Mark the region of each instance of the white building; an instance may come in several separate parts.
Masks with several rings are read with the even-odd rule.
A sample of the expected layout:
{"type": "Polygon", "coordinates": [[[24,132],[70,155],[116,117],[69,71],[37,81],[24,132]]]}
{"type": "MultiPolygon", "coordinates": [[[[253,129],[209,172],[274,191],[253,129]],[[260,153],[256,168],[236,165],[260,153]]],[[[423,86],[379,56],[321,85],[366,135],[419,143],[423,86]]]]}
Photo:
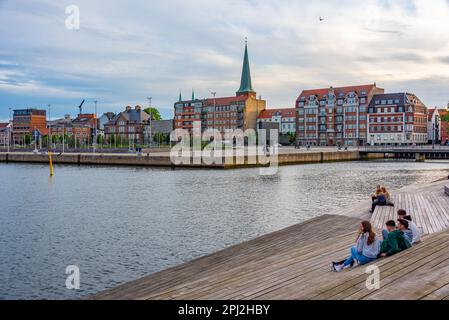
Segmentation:
{"type": "Polygon", "coordinates": [[[438,109],[436,108],[429,108],[428,111],[428,115],[427,132],[428,142],[431,143],[434,141],[439,144],[441,140],[441,121],[438,109]]]}
{"type": "Polygon", "coordinates": [[[284,108],[282,109],[266,109],[261,112],[257,119],[257,128],[261,127],[263,123],[277,123],[279,126],[279,133],[283,135],[291,133],[296,134],[296,125],[295,108],[284,108]]]}

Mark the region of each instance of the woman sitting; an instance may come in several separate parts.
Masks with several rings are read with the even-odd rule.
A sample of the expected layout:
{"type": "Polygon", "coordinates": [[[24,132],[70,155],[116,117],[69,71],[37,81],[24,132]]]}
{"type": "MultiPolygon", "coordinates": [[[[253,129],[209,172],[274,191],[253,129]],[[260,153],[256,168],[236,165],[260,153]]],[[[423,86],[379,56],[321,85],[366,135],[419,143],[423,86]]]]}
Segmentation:
{"type": "Polygon", "coordinates": [[[390,206],[394,206],[393,202],[391,200],[391,194],[387,191],[388,190],[384,187],[381,188],[381,193],[385,195],[386,201],[386,205],[390,206]]]}
{"type": "Polygon", "coordinates": [[[371,223],[368,221],[363,221],[360,226],[359,231],[357,236],[356,245],[350,249],[350,257],[343,261],[339,262],[332,262],[332,270],[337,272],[350,267],[354,266],[354,264],[358,264],[363,265],[370,262],[374,260],[379,256],[381,248],[381,244],[373,230],[371,223]]]}

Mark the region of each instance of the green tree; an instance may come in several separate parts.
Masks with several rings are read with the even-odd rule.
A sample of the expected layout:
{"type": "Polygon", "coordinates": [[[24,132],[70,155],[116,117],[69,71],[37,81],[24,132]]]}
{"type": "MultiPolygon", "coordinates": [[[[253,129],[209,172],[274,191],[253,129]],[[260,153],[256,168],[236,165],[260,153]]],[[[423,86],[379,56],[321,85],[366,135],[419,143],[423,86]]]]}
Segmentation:
{"type": "Polygon", "coordinates": [[[289,142],[291,143],[295,143],[296,139],[296,134],[292,132],[289,132],[288,134],[289,138],[289,142]]]}
{"type": "MultiPolygon", "coordinates": [[[[449,123],[449,112],[446,112],[445,114],[440,117],[441,122],[444,122],[449,123]]],[[[449,126],[447,128],[447,132],[445,132],[449,134],[449,126]]]]}
{"type": "Polygon", "coordinates": [[[162,120],[162,118],[159,112],[159,110],[153,107],[149,108],[144,109],[144,112],[151,116],[152,114],[152,119],[155,120],[162,120]]]}

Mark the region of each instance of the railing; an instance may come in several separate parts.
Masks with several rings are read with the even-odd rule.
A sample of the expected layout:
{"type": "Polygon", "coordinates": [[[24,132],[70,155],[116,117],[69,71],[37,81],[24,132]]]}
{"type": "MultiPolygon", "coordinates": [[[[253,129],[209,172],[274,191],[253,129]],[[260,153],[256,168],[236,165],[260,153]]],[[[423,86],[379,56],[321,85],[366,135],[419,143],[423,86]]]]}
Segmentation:
{"type": "Polygon", "coordinates": [[[368,152],[369,151],[378,151],[376,152],[383,151],[387,152],[390,151],[399,151],[410,152],[417,151],[415,152],[426,151],[445,151],[449,152],[449,146],[437,145],[428,145],[406,146],[384,146],[380,145],[378,146],[368,146],[360,147],[359,150],[368,152]]]}

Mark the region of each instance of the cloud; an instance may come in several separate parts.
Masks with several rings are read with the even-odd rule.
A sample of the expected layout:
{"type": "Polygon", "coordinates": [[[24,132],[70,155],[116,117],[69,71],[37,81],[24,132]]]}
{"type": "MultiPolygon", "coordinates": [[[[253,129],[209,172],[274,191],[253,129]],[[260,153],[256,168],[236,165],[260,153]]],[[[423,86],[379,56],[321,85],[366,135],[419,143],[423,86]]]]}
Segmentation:
{"type": "Polygon", "coordinates": [[[254,88],[274,106],[292,106],[300,90],[313,87],[377,82],[387,89],[420,92],[422,101],[431,105],[446,104],[445,82],[449,76],[449,60],[444,53],[449,51],[449,6],[446,0],[422,0],[368,1],[344,0],[336,1],[238,0],[194,0],[190,1],[172,0],[161,2],[143,0],[96,2],[84,0],[75,1],[81,12],[81,30],[69,31],[64,27],[65,7],[72,1],[39,0],[31,3],[23,0],[2,0],[0,6],[0,116],[4,118],[9,106],[58,104],[61,115],[73,111],[81,98],[98,98],[104,112],[109,108],[115,112],[128,104],[144,104],[149,94],[165,117],[170,117],[180,88],[187,97],[193,87],[198,97],[208,97],[213,90],[222,96],[232,95],[239,87],[244,37],[248,37],[254,88]],[[434,89],[428,90],[429,79],[433,79],[434,89]],[[325,17],[321,23],[318,16],[325,17]]]}

